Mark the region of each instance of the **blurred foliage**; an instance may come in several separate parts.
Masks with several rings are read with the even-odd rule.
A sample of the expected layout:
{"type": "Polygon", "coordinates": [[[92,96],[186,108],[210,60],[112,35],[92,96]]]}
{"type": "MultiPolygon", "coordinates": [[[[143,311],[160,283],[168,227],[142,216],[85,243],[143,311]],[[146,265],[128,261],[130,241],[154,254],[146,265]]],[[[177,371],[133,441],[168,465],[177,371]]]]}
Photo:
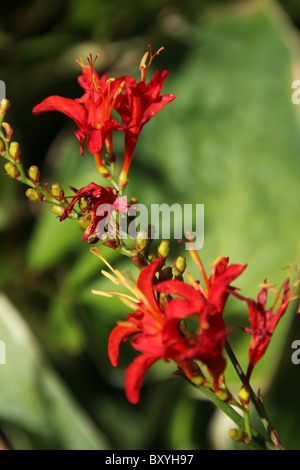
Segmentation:
{"type": "MultiPolygon", "coordinates": [[[[299,59],[297,30],[300,20],[300,8],[297,1],[204,1],[156,0],[151,2],[94,0],[45,1],[35,0],[1,5],[0,30],[1,79],[6,83],[7,97],[13,103],[7,117],[22,148],[25,168],[37,163],[45,181],[81,187],[92,181],[101,183],[91,158],[80,156],[73,124],[62,115],[50,113],[36,117],[31,114],[33,106],[51,93],[73,98],[79,96],[77,56],[87,57],[90,52],[101,54],[97,64],[99,73],[138,75],[138,63],[149,43],[154,49],[164,45],[165,51],[153,62],[152,73],[157,68],[170,69],[164,92],[177,93],[177,98],[143,129],[136,153],[127,194],[145,203],[205,203],[205,242],[201,255],[207,267],[220,255],[230,256],[231,262],[249,263],[249,267],[237,284],[249,295],[256,295],[259,284],[267,277],[270,282],[281,283],[285,274],[280,268],[299,261],[300,131],[298,111],[291,102],[291,82],[296,73],[299,59]]],[[[127,313],[120,301],[92,296],[91,289],[111,289],[110,282],[99,273],[103,266],[89,251],[90,247],[80,242],[82,234],[74,221],[59,222],[47,207],[29,203],[24,194],[26,188],[8,179],[3,169],[0,173],[0,224],[2,269],[0,273],[0,338],[7,346],[7,363],[1,366],[0,415],[1,429],[12,447],[18,449],[108,449],[207,449],[228,447],[226,424],[210,404],[190,390],[182,380],[172,376],[172,364],[157,363],[146,375],[140,402],[137,406],[129,405],[124,394],[124,372],[134,354],[129,345],[123,344],[119,368],[113,369],[107,358],[107,338],[116,321],[127,313]],[[219,429],[225,430],[219,439],[219,429]]],[[[290,308],[255,376],[255,386],[260,386],[271,417],[286,447],[300,449],[296,431],[300,412],[296,397],[298,370],[290,361],[290,344],[300,333],[298,321],[290,308]]],[[[249,337],[240,333],[231,337],[235,351],[246,368],[249,337]]],[[[227,324],[245,326],[248,316],[233,303],[227,308],[227,324]]],[[[119,270],[130,270],[136,278],[139,271],[107,248],[101,249],[104,255],[119,270]]],[[[228,379],[234,390],[239,386],[234,373],[229,367],[228,379]]],[[[122,156],[122,140],[117,139],[117,154],[122,156]]],[[[180,251],[175,243],[172,253],[174,257],[180,251]]]]}

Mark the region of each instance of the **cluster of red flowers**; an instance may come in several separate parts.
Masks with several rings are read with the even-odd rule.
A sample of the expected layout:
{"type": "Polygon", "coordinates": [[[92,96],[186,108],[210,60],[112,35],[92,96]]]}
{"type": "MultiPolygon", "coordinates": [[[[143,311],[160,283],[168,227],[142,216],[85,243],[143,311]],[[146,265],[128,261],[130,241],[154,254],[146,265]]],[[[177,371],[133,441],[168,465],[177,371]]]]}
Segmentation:
{"type": "MultiPolygon", "coordinates": [[[[127,316],[127,321],[120,321],[110,334],[108,348],[108,352],[112,365],[117,366],[119,357],[120,344],[132,337],[131,343],[134,349],[142,353],[134,359],[127,369],[125,379],[125,389],[128,400],[135,405],[138,401],[143,378],[149,367],[159,359],[175,362],[183,375],[198,386],[208,382],[201,369],[201,364],[205,366],[212,378],[212,387],[217,394],[224,390],[224,373],[226,366],[224,355],[224,345],[231,328],[227,327],[224,320],[224,307],[229,296],[233,295],[246,302],[249,309],[249,318],[252,328],[245,328],[246,332],[253,335],[249,351],[249,364],[244,386],[248,385],[253,368],[266,351],[275,328],[293,297],[295,289],[290,290],[288,279],[284,284],[284,293],[282,298],[276,292],[276,300],[279,304],[278,311],[274,314],[275,303],[271,309],[266,310],[266,293],[269,286],[265,286],[260,293],[257,301],[240,296],[231,283],[242,274],[247,265],[228,264],[229,259],[222,257],[214,264],[210,277],[207,276],[198,255],[194,252],[193,256],[200,268],[203,280],[203,286],[197,281],[191,279],[191,284],[179,279],[172,279],[159,282],[156,276],[164,265],[164,257],[158,257],[142,270],[137,281],[137,287],[129,286],[122,275],[108,264],[97,250],[91,250],[104,261],[117,276],[116,283],[125,285],[136,296],[128,303],[135,311],[127,316]],[[190,329],[187,321],[192,319],[195,327],[190,329]]],[[[123,294],[114,292],[104,293],[96,291],[100,295],[118,294],[121,298],[123,294]]]]}
{"type": "Polygon", "coordinates": [[[174,94],[160,95],[163,85],[168,75],[168,71],[157,70],[150,82],[146,84],[146,76],[151,62],[161,49],[153,55],[150,48],[150,60],[146,66],[146,62],[149,52],[145,54],[140,64],[141,76],[141,81],[137,82],[133,77],[127,76],[109,79],[106,75],[99,76],[94,69],[95,60],[90,56],[88,66],[84,66],[81,60],[79,62],[82,68],[82,75],[78,77],[78,82],[85,92],[83,96],[75,100],[58,96],[50,96],[34,107],[33,114],[39,114],[45,111],[58,111],[65,114],[73,119],[78,127],[75,133],[80,143],[81,154],[84,155],[84,142],[87,137],[87,150],[94,155],[96,164],[101,174],[105,175],[106,171],[103,161],[103,147],[105,142],[108,158],[114,158],[113,131],[125,131],[125,150],[122,168],[119,179],[119,183],[121,188],[127,184],[128,178],[128,173],[139,135],[144,125],[167,104],[176,98],[174,94]],[[112,117],[113,109],[119,114],[122,120],[122,124],[112,117]]]}
{"type": "MultiPolygon", "coordinates": [[[[224,374],[226,363],[223,352],[227,336],[231,330],[224,322],[224,308],[229,296],[233,296],[248,305],[250,328],[242,328],[252,336],[249,352],[249,363],[244,383],[244,387],[248,385],[254,367],[266,351],[276,326],[293,298],[296,287],[290,288],[288,278],[277,293],[272,286],[265,283],[256,300],[241,296],[231,284],[242,274],[247,265],[229,264],[229,259],[222,257],[213,265],[211,275],[207,276],[200,259],[194,250],[190,252],[201,273],[202,284],[189,276],[190,283],[177,278],[161,281],[159,275],[165,263],[165,257],[160,255],[141,270],[136,286],[130,285],[119,271],[113,269],[96,250],[91,250],[107,264],[116,277],[106,273],[109,278],[129,289],[132,295],[117,293],[96,292],[106,296],[117,294],[133,308],[134,313],[128,314],[126,321],[119,322],[110,335],[108,351],[113,366],[118,364],[120,344],[130,338],[133,348],[141,353],[130,365],[126,371],[125,386],[126,394],[130,402],[137,403],[143,378],[149,367],[159,359],[175,362],[183,375],[196,384],[208,383],[206,376],[200,368],[204,365],[212,379],[212,386],[216,394],[224,390],[224,374]],[[266,306],[268,289],[276,293],[275,303],[268,310],[266,306]],[[195,328],[189,327],[192,320],[195,328]]],[[[113,132],[124,131],[124,156],[117,188],[105,187],[92,183],[78,190],[70,186],[75,193],[70,203],[60,214],[60,221],[69,217],[76,203],[85,201],[81,211],[87,222],[82,240],[97,241],[96,226],[104,217],[104,213],[98,214],[97,210],[100,205],[107,207],[107,211],[127,212],[129,206],[121,194],[128,181],[128,173],[140,133],[143,127],[157,112],[174,99],[175,95],[161,95],[162,87],[168,75],[168,71],[156,71],[151,81],[146,85],[146,75],[151,62],[161,49],[153,55],[150,48],[150,61],[146,64],[149,53],[145,54],[140,64],[141,80],[137,83],[133,77],[124,76],[109,80],[106,75],[100,76],[94,70],[95,61],[90,57],[88,66],[84,66],[80,60],[82,74],[77,81],[85,91],[82,97],[74,100],[51,95],[33,109],[35,114],[51,110],[62,112],[73,119],[79,128],[75,132],[80,144],[81,154],[84,154],[85,138],[88,151],[93,154],[100,174],[113,182],[106,163],[113,164],[115,160],[113,140],[113,132]],[[114,110],[121,118],[121,123],[111,116],[114,110]],[[106,148],[106,161],[103,155],[104,144],[106,148]]]]}

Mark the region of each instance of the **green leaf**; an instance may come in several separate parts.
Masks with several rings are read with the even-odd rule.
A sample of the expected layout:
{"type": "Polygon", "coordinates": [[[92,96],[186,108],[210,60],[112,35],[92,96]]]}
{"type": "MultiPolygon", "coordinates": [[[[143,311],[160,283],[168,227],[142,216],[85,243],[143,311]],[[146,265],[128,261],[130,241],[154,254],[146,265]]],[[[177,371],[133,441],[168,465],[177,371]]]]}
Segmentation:
{"type": "Polygon", "coordinates": [[[40,345],[18,312],[5,295],[0,294],[0,323],[2,354],[0,367],[1,379],[0,402],[0,413],[2,422],[7,423],[11,433],[12,444],[16,449],[20,448],[18,438],[15,442],[12,437],[20,435],[12,431],[15,426],[26,433],[28,441],[26,447],[31,448],[35,441],[39,442],[38,448],[61,449],[100,449],[107,448],[107,441],[72,395],[63,382],[56,374],[47,360],[40,345]]]}

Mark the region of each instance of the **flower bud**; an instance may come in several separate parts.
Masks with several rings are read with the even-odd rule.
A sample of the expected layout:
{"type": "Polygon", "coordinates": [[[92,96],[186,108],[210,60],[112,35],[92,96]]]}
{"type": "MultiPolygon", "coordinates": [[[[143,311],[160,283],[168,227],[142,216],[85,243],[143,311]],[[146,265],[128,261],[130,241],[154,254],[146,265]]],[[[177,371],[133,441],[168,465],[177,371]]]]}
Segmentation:
{"type": "Polygon", "coordinates": [[[122,171],[119,176],[119,185],[121,189],[124,189],[126,186],[129,180],[128,181],[127,173],[126,173],[122,171]]]}
{"type": "Polygon", "coordinates": [[[172,278],[175,279],[182,280],[183,278],[182,273],[175,267],[173,267],[172,270],[172,278]]]}
{"type": "Polygon", "coordinates": [[[15,179],[19,177],[20,175],[19,171],[18,170],[14,164],[10,162],[7,162],[4,166],[4,167],[6,171],[8,176],[15,179]]]}
{"type": "Polygon", "coordinates": [[[247,408],[249,406],[250,398],[250,390],[248,386],[242,386],[242,387],[240,390],[239,395],[238,395],[241,402],[243,406],[247,408]]]}
{"type": "Polygon", "coordinates": [[[28,188],[25,194],[31,201],[36,202],[41,202],[43,200],[43,196],[40,192],[35,189],[31,188],[28,188]]]}
{"type": "Polygon", "coordinates": [[[4,98],[4,99],[1,100],[0,105],[0,115],[4,115],[6,113],[10,106],[10,104],[9,100],[4,98]]]}
{"type": "Polygon", "coordinates": [[[186,268],[186,258],[182,256],[180,256],[176,259],[175,264],[175,268],[182,274],[183,274],[186,268]]]}
{"type": "Polygon", "coordinates": [[[84,216],[80,217],[79,216],[78,220],[77,220],[80,226],[83,230],[86,230],[88,228],[90,221],[91,220],[89,220],[84,216]]]}
{"type": "Polygon", "coordinates": [[[28,173],[30,179],[34,184],[38,185],[40,181],[40,173],[38,167],[34,165],[33,165],[29,168],[28,173]]]}
{"type": "Polygon", "coordinates": [[[245,434],[243,430],[241,429],[236,429],[232,428],[234,429],[230,429],[228,433],[229,435],[234,441],[238,442],[242,442],[245,436],[245,434]]]}
{"type": "Polygon", "coordinates": [[[158,248],[158,254],[160,257],[167,258],[169,254],[170,250],[170,246],[169,241],[165,240],[163,240],[160,244],[158,248]]]}
{"type": "Polygon", "coordinates": [[[136,266],[140,268],[145,266],[147,265],[143,258],[141,257],[140,253],[136,250],[131,250],[131,258],[132,260],[135,265],[136,266]]]}
{"type": "Polygon", "coordinates": [[[64,212],[64,210],[65,210],[63,206],[55,205],[54,204],[51,208],[51,211],[56,215],[60,217],[61,217],[64,212]]]}
{"type": "Polygon", "coordinates": [[[80,210],[83,210],[87,208],[88,204],[88,203],[87,199],[83,198],[82,197],[79,201],[79,204],[80,210]]]}
{"type": "Polygon", "coordinates": [[[172,278],[172,268],[169,266],[163,266],[159,271],[159,281],[171,280],[172,278]]]}
{"type": "Polygon", "coordinates": [[[9,148],[9,153],[12,158],[15,162],[19,162],[20,160],[21,150],[18,142],[11,142],[9,148]]]}
{"type": "Polygon", "coordinates": [[[147,247],[149,242],[149,240],[147,232],[143,231],[139,231],[141,232],[138,232],[135,242],[135,246],[136,250],[140,252],[144,251],[147,247]]]}
{"type": "Polygon", "coordinates": [[[59,199],[63,199],[64,197],[64,192],[59,183],[53,183],[51,189],[52,194],[55,198],[59,199]]]}
{"type": "Polygon", "coordinates": [[[101,240],[105,246],[110,247],[108,248],[116,249],[118,245],[117,240],[115,239],[109,238],[107,234],[103,234],[101,238],[101,240]]]}

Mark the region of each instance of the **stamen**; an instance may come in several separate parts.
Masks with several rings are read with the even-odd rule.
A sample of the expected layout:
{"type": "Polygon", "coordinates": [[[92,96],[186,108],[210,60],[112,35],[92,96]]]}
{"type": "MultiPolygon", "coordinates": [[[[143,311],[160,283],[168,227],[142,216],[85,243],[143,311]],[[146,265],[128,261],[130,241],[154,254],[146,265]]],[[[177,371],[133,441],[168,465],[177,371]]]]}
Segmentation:
{"type": "Polygon", "coordinates": [[[145,53],[140,63],[141,79],[142,82],[145,82],[146,76],[147,73],[151,63],[155,56],[159,55],[159,54],[164,48],[165,47],[161,47],[161,48],[157,50],[155,54],[152,54],[151,46],[149,45],[148,44],[149,52],[148,52],[145,53]],[[148,65],[145,65],[148,57],[150,51],[150,57],[149,60],[148,65]]]}

